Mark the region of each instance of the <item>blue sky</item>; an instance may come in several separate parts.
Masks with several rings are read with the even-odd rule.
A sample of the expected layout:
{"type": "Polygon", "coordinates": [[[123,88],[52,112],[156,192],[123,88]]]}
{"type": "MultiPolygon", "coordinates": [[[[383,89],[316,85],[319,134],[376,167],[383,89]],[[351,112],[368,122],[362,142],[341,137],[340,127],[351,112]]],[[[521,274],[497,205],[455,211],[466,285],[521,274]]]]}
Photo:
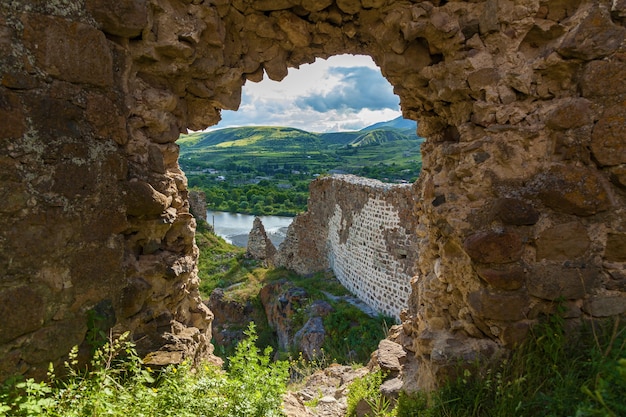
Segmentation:
{"type": "Polygon", "coordinates": [[[238,111],[222,111],[222,121],[209,129],[254,125],[294,127],[314,132],[357,130],[375,123],[394,119],[400,116],[399,98],[393,94],[392,86],[388,83],[370,57],[364,56],[341,55],[332,57],[327,60],[318,59],[314,64],[303,65],[298,69],[290,69],[287,77],[280,82],[271,81],[267,77],[259,83],[247,82],[243,89],[241,106],[238,111]]]}

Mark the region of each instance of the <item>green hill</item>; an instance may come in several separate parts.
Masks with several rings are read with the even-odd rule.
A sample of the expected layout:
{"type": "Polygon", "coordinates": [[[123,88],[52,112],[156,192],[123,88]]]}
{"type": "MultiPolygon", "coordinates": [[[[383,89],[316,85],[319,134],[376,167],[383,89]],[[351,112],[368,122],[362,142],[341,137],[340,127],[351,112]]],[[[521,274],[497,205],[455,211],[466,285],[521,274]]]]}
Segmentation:
{"type": "Polygon", "coordinates": [[[180,146],[180,164],[187,175],[190,186],[205,190],[209,198],[210,207],[214,209],[261,214],[293,214],[304,209],[308,193],[308,183],[317,176],[328,173],[341,172],[379,179],[390,182],[410,182],[417,178],[421,165],[420,143],[424,140],[416,135],[415,122],[395,120],[374,125],[358,131],[323,133],[313,133],[289,127],[270,127],[262,126],[231,128],[182,135],[178,142],[180,146]]]}

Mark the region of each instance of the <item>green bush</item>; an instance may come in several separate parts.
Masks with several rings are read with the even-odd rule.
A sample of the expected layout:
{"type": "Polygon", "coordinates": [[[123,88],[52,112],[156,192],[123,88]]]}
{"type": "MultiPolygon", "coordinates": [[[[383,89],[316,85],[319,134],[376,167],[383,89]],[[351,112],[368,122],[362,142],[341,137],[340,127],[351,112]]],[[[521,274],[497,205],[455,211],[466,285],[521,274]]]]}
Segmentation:
{"type": "Polygon", "coordinates": [[[159,371],[154,371],[142,364],[126,334],[97,350],[89,369],[81,369],[76,359],[78,349],[73,349],[65,368],[67,375],[64,379],[57,378],[51,368],[48,382],[36,382],[32,379],[21,381],[12,380],[4,384],[0,390],[0,416],[18,417],[23,416],[77,417],[81,416],[148,417],[162,416],[191,417],[201,416],[222,417],[265,417],[282,416],[281,401],[288,375],[288,364],[284,362],[270,362],[271,349],[261,352],[255,345],[257,335],[252,324],[246,333],[248,338],[241,342],[232,358],[227,373],[207,363],[192,369],[189,363],[184,362],[179,366],[171,366],[159,371]]]}
{"type": "Polygon", "coordinates": [[[346,416],[353,417],[357,416],[357,409],[360,403],[365,404],[369,411],[367,415],[375,417],[385,417],[395,415],[389,400],[380,394],[380,388],[385,376],[381,371],[368,374],[361,378],[357,379],[350,385],[347,400],[347,411],[346,416]]]}
{"type": "Polygon", "coordinates": [[[426,397],[422,394],[400,397],[396,411],[398,416],[430,416],[479,417],[574,416],[578,417],[599,416],[626,416],[626,361],[623,357],[626,344],[626,329],[620,327],[618,318],[613,324],[592,322],[578,332],[565,333],[565,323],[560,315],[554,315],[544,322],[534,327],[529,338],[504,361],[497,367],[485,371],[481,364],[460,372],[461,376],[426,397]]]}

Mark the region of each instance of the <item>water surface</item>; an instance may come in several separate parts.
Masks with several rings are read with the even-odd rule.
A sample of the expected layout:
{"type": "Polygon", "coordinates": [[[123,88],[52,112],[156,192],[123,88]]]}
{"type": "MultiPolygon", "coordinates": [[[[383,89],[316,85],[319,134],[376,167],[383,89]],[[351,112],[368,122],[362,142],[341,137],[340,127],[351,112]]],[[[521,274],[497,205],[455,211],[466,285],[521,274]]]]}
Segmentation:
{"type": "MultiPolygon", "coordinates": [[[[246,214],[215,211],[207,211],[207,222],[214,226],[215,233],[234,245],[246,247],[249,233],[252,228],[255,216],[246,214]]],[[[287,229],[293,219],[292,217],[276,216],[259,216],[270,239],[277,248],[281,242],[285,239],[287,229]]]]}

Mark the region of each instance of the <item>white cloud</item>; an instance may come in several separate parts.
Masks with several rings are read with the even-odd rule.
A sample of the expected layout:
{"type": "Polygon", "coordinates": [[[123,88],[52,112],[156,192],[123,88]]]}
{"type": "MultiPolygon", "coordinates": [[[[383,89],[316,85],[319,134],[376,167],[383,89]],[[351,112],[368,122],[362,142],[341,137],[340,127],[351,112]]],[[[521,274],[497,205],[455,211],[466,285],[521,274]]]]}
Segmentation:
{"type": "Polygon", "coordinates": [[[222,121],[210,130],[229,127],[253,125],[280,126],[290,126],[314,132],[357,130],[377,122],[390,120],[400,116],[399,99],[393,95],[391,86],[382,76],[379,69],[370,57],[364,56],[341,55],[332,57],[327,60],[317,59],[315,63],[302,65],[299,69],[290,69],[287,77],[280,82],[265,79],[259,83],[248,82],[244,87],[241,106],[237,112],[222,111],[222,121]]]}

